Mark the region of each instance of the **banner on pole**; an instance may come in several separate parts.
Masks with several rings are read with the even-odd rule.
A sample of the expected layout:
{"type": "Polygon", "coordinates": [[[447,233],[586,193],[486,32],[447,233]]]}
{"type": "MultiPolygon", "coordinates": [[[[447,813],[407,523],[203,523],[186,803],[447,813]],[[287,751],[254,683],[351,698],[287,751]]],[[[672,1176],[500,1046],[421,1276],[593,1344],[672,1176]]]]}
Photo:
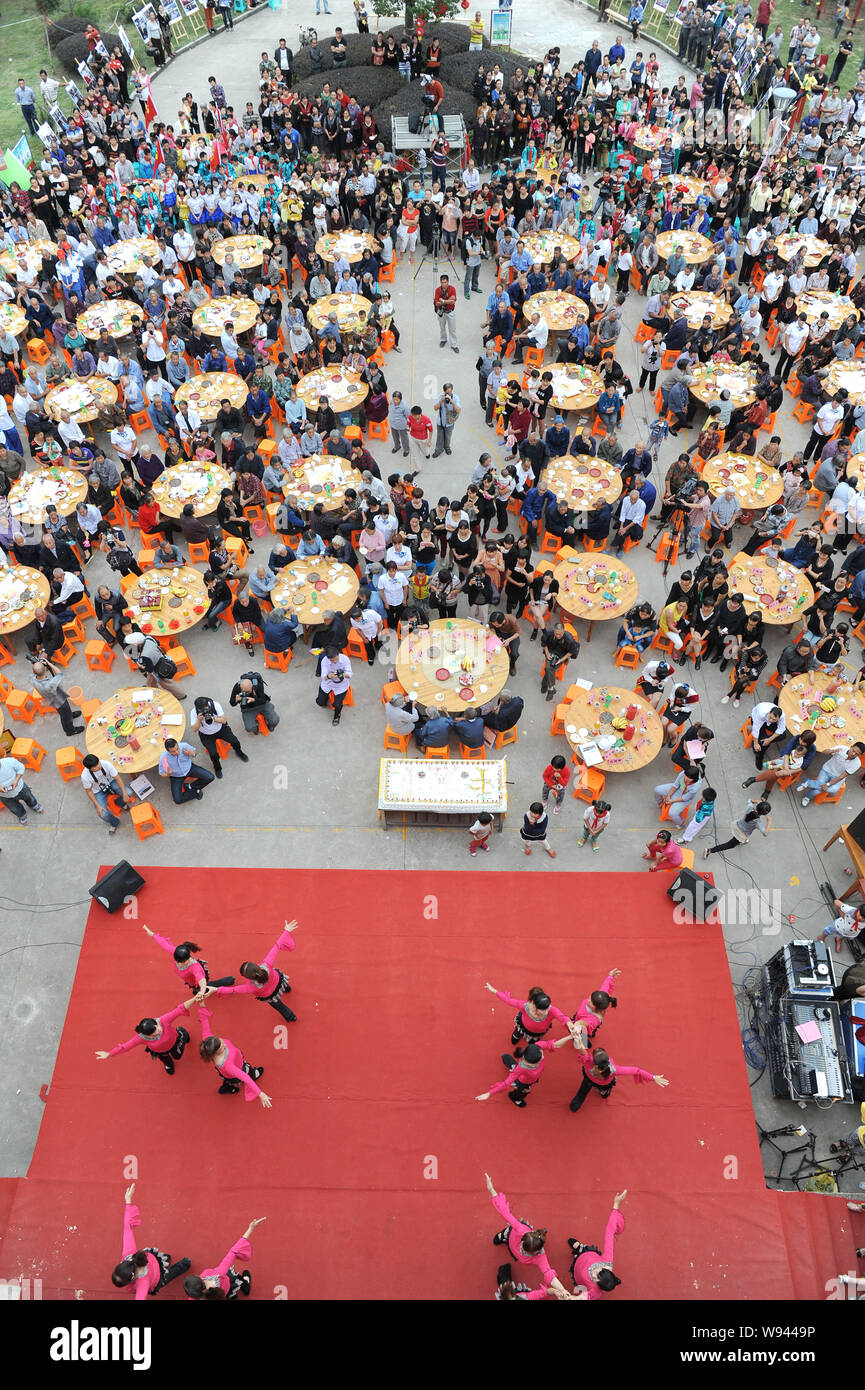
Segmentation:
{"type": "Polygon", "coordinates": [[[19,160],[21,164],[27,166],[32,162],[32,153],[26,137],[22,136],[21,138],[12,149],[13,156],[19,160]]]}
{"type": "Polygon", "coordinates": [[[490,45],[510,48],[513,12],[509,9],[500,9],[496,11],[492,11],[490,15],[490,45]]]}
{"type": "Polygon", "coordinates": [[[127,55],[131,59],[135,59],[134,49],[122,25],[117,25],[117,31],[118,37],[127,55]]]}

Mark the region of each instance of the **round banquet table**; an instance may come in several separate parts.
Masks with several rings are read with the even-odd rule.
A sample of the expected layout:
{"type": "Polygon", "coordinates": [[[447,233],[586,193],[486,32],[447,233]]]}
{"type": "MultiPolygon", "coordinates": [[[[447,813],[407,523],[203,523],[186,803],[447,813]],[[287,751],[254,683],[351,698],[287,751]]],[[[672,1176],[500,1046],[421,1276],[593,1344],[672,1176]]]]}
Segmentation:
{"type": "Polygon", "coordinates": [[[61,516],[69,516],[87,495],[87,478],[76,470],[50,466],[35,472],[26,473],[12,484],[9,494],[10,511],[14,520],[40,526],[48,506],[54,506],[61,516]]]}
{"type": "Polygon", "coordinates": [[[157,640],[168,639],[175,640],[202,620],[210,601],[202,572],[186,565],[149,568],[124,591],[126,605],[142,632],[150,632],[157,640]],[[143,606],[141,600],[154,595],[161,595],[161,603],[159,607],[143,606]],[[176,605],[171,602],[176,598],[180,600],[176,605]]]}
{"type": "Polygon", "coordinates": [[[589,624],[587,640],[590,640],[594,622],[621,618],[637,603],[639,587],[637,580],[630,568],[617,559],[597,554],[588,553],[575,559],[562,560],[555,565],[554,578],[559,582],[558,605],[574,617],[584,619],[589,624]]]}
{"type": "Polygon", "coordinates": [[[525,248],[531,255],[536,265],[545,264],[564,258],[568,262],[574,261],[580,250],[580,241],[570,235],[553,232],[544,232],[542,233],[527,233],[517,239],[523,241],[525,248]]]}
{"type": "Polygon", "coordinates": [[[865,741],[865,690],[855,690],[850,682],[844,680],[832,694],[838,704],[833,712],[817,711],[816,707],[827,694],[827,687],[834,678],[827,670],[815,670],[795,677],[783,686],[777,696],[777,703],[784,712],[788,732],[797,734],[810,727],[816,733],[816,745],[819,753],[831,753],[854,742],[865,741]],[[840,727],[835,723],[839,718],[843,721],[840,727]]]}
{"type": "Polygon", "coordinates": [[[795,305],[798,313],[805,315],[809,325],[818,320],[823,312],[828,312],[830,328],[835,332],[850,315],[858,320],[859,314],[850,296],[824,290],[806,290],[796,298],[795,305]]]}
{"type": "Polygon", "coordinates": [[[669,139],[674,150],[680,149],[682,142],[682,136],[665,127],[643,124],[637,127],[633,142],[634,148],[653,151],[660,150],[669,139]]]}
{"type": "Polygon", "coordinates": [[[711,362],[694,364],[690,369],[694,381],[689,390],[706,407],[720,401],[720,391],[728,389],[734,407],[749,405],[756,399],[756,372],[754,368],[728,363],[711,362]]]}
{"type": "Polygon", "coordinates": [[[362,382],[358,374],[345,372],[340,365],[318,368],[300,378],[296,384],[296,395],[304,401],[308,411],[314,414],[321,396],[326,396],[331,407],[337,415],[357,409],[367,397],[369,388],[366,383],[362,382]]]}
{"type": "Polygon", "coordinates": [[[243,333],[253,326],[258,316],[259,311],[255,301],[244,296],[234,296],[212,298],[201,305],[194,311],[192,319],[193,325],[198,331],[213,336],[220,336],[227,321],[232,322],[236,333],[243,333]]]}
{"type": "Polygon", "coordinates": [[[66,410],[77,423],[84,424],[95,421],[101,413],[117,403],[118,391],[116,385],[105,377],[93,375],[83,378],[72,376],[66,378],[45,395],[46,411],[53,420],[60,420],[61,411],[66,410]]]}
{"type": "Polygon", "coordinates": [[[709,182],[701,178],[672,174],[657,180],[664,193],[684,204],[695,203],[699,197],[709,198],[711,193],[711,186],[709,182]]]}
{"type": "Polygon", "coordinates": [[[573,699],[567,706],[565,735],[572,748],[578,752],[578,745],[593,741],[597,738],[615,739],[615,743],[601,751],[601,762],[596,765],[606,773],[635,771],[649,764],[657,755],[662,747],[663,729],[660,718],[648,701],[635,691],[613,686],[594,686],[588,691],[578,688],[573,699]],[[613,728],[613,719],[626,720],[625,710],[632,706],[637,710],[633,723],[635,733],[630,741],[622,737],[624,730],[613,728]],[[609,733],[602,732],[609,727],[609,733]]]}
{"type": "Polygon", "coordinates": [[[23,253],[28,269],[37,272],[41,269],[43,258],[57,257],[58,246],[50,240],[39,239],[29,242],[19,244],[15,251],[6,251],[0,254],[0,265],[8,274],[14,274],[18,266],[18,257],[23,253]]]}
{"type": "Polygon", "coordinates": [[[315,301],[308,311],[307,316],[308,325],[315,330],[321,330],[327,322],[330,312],[336,312],[339,329],[346,331],[361,330],[365,327],[371,304],[363,295],[341,292],[324,296],[315,301]]]}
{"type": "Polygon", "coordinates": [[[733,316],[733,310],[723,295],[694,290],[672,294],[670,302],[672,308],[683,312],[690,328],[695,329],[700,327],[703,319],[707,314],[712,315],[712,328],[719,328],[729,323],[733,316]]]}
{"type": "Polygon", "coordinates": [[[831,248],[829,243],[812,234],[786,233],[775,238],[775,250],[782,260],[787,261],[791,260],[801,248],[805,248],[806,252],[804,262],[806,267],[813,268],[817,266],[830,254],[831,248]]]}
{"type": "Polygon", "coordinates": [[[228,253],[232,253],[235,263],[242,268],[256,268],[262,265],[265,253],[269,250],[272,244],[268,238],[255,234],[246,234],[229,237],[217,242],[213,245],[211,254],[218,265],[222,266],[228,253]]]}
{"type": "MultiPolygon", "coordinates": [[[[578,412],[589,411],[595,407],[604,389],[602,380],[598,372],[591,368],[575,364],[560,364],[551,363],[543,365],[542,371],[551,373],[554,393],[550,403],[558,411],[571,411],[578,412]]],[[[522,381],[522,372],[509,372],[509,379],[522,381]]]]}
{"type": "Polygon", "coordinates": [[[106,248],[106,259],[109,269],[116,274],[133,276],[142,268],[145,256],[154,263],[161,261],[161,254],[158,244],[154,239],[146,237],[138,237],[118,242],[106,248]]]}
{"type": "Polygon", "coordinates": [[[372,234],[355,232],[348,230],[321,236],[316,243],[316,252],[325,261],[334,262],[339,255],[351,264],[355,264],[360,261],[365,248],[370,248],[375,256],[381,248],[380,244],[372,234]]]}
{"type": "Polygon", "coordinates": [[[270,595],[272,604],[295,612],[301,624],[306,627],[320,623],[324,612],[330,610],[342,613],[348,612],[356,602],[360,584],[357,574],[349,565],[320,556],[297,559],[282,568],[270,595]]]}
{"type": "Polygon", "coordinates": [[[244,407],[248,394],[248,389],[243,379],[234,373],[222,372],[197,374],[176,391],[175,400],[180,405],[193,404],[204,422],[215,420],[220,408],[220,404],[223,399],[228,399],[231,405],[240,408],[244,407]]]}
{"type": "Polygon", "coordinates": [[[561,291],[547,290],[536,294],[527,299],[523,308],[527,322],[536,311],[552,333],[569,333],[578,323],[588,321],[588,309],[584,301],[575,295],[561,291]]]}
{"type": "Polygon", "coordinates": [[[612,505],[622,493],[622,478],[618,469],[601,459],[567,455],[548,461],[540,485],[554,493],[558,501],[565,501],[572,510],[592,511],[606,501],[612,505]]]}
{"type": "Polygon", "coordinates": [[[0,569],[0,635],[5,636],[25,627],[34,620],[36,608],[48,604],[50,597],[50,588],[47,578],[39,571],[28,566],[12,565],[7,569],[0,569]],[[25,597],[29,590],[30,596],[25,597]]]}
{"type": "Polygon", "coordinates": [[[780,500],[783,493],[783,480],[780,474],[756,456],[725,452],[714,457],[706,463],[702,471],[702,481],[706,483],[712,495],[716,497],[728,486],[733,486],[740,507],[744,510],[759,510],[780,500]]]}
{"type": "Polygon", "coordinates": [[[338,455],[321,455],[315,454],[292,465],[290,480],[282,486],[285,496],[296,495],[300,507],[304,510],[309,510],[320,501],[325,512],[339,509],[345,504],[345,489],[362,487],[362,475],[349,461],[338,455]]]}
{"type": "Polygon", "coordinates": [[[232,486],[231,476],[225,469],[214,464],[208,467],[193,461],[186,461],[167,467],[150,488],[161,512],[166,516],[178,518],[187,501],[193,504],[195,516],[200,517],[211,514],[218,505],[221,490],[232,486]]]}
{"type": "Polygon", "coordinates": [[[684,255],[687,264],[698,265],[708,262],[717,251],[711,240],[696,232],[685,230],[660,232],[656,238],[656,247],[660,258],[667,259],[676,248],[684,255]]]}
{"type": "Polygon", "coordinates": [[[851,405],[856,406],[865,404],[865,364],[858,360],[847,362],[833,361],[828,367],[823,389],[830,395],[843,388],[848,391],[851,405]]]}
{"type": "Polygon", "coordinates": [[[23,310],[18,305],[2,303],[0,307],[0,329],[15,336],[22,334],[27,325],[27,319],[23,310]]]}
{"type": "Polygon", "coordinates": [[[143,677],[141,685],[125,687],[117,691],[96,709],[86,728],[85,741],[87,751],[115,765],[121,776],[135,775],[156,766],[164,751],[164,739],[171,737],[181,740],[185,731],[186,719],[180,700],[160,688],[148,688],[143,677]],[[116,745],[115,720],[119,717],[140,718],[143,722],[131,732],[141,746],[137,751],[127,744],[116,745]],[[146,690],[153,698],[134,704],[133,693],[146,690]],[[162,714],[180,716],[180,723],[162,724],[162,714]]]}
{"type": "Polygon", "coordinates": [[[425,706],[440,707],[452,713],[462,711],[469,705],[481,706],[495,699],[506,684],[509,674],[508,651],[487,627],[469,619],[432,620],[428,630],[419,630],[404,638],[398,649],[396,664],[397,676],[410,698],[425,706]],[[463,673],[473,676],[471,684],[460,685],[459,678],[463,673]],[[463,661],[471,663],[471,672],[463,671],[463,661]],[[448,673],[446,679],[437,677],[439,671],[448,673]]]}
{"type": "Polygon", "coordinates": [[[779,561],[777,567],[769,567],[760,553],[752,557],[741,551],[728,566],[730,592],[741,591],[747,613],[758,611],[767,625],[789,626],[814,602],[814,592],[811,584],[801,571],[784,561],[779,561]],[[782,588],[787,596],[779,606],[777,596],[782,588]]]}
{"type": "Polygon", "coordinates": [[[93,340],[97,339],[103,328],[116,338],[128,337],[132,330],[132,317],[136,316],[143,322],[143,310],[139,304],[130,300],[118,299],[110,300],[92,306],[77,317],[77,327],[84,337],[93,340]]]}
{"type": "Polygon", "coordinates": [[[865,452],[861,452],[853,455],[849,458],[846,471],[848,477],[857,479],[860,486],[865,482],[865,452]]]}

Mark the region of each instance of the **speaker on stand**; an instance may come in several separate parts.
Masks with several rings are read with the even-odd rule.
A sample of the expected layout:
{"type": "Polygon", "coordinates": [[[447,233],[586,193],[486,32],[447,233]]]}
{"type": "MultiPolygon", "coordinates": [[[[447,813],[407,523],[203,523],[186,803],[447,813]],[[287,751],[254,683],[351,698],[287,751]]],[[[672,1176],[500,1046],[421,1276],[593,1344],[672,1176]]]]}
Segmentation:
{"type": "Polygon", "coordinates": [[[90,895],[110,913],[116,912],[129,898],[137,893],[144,886],[146,881],[127,861],[122,860],[106,873],[88,890],[90,895]]]}

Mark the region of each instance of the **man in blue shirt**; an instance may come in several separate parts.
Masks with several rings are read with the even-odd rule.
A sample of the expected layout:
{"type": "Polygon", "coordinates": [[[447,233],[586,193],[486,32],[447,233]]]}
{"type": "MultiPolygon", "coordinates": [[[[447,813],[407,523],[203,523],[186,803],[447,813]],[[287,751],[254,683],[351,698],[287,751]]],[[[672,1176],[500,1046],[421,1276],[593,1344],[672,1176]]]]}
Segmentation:
{"type": "Polygon", "coordinates": [[[427,710],[428,717],[423,725],[417,724],[415,731],[415,740],[419,748],[433,747],[440,748],[448,745],[453,722],[450,716],[433,708],[427,710]]]}
{"type": "Polygon", "coordinates": [[[487,304],[488,321],[487,332],[489,337],[501,336],[504,343],[509,342],[514,330],[514,324],[513,317],[510,311],[510,300],[508,295],[500,286],[489,297],[487,304]]]}
{"type": "Polygon", "coordinates": [[[205,355],[202,362],[202,370],[204,373],[211,372],[227,372],[227,361],[225,355],[218,347],[213,345],[205,355]]]}
{"type": "Polygon", "coordinates": [[[512,255],[510,261],[511,266],[518,272],[523,272],[527,273],[533,267],[534,263],[531,253],[525,248],[525,244],[522,240],[518,240],[516,250],[512,255]]]}
{"type": "Polygon", "coordinates": [[[554,418],[552,425],[545,431],[544,440],[550,458],[564,457],[567,453],[570,439],[570,432],[564,423],[563,417],[559,415],[554,418]]]}
{"type": "Polygon", "coordinates": [[[26,121],[29,129],[34,134],[38,133],[38,123],[35,110],[36,98],[33,89],[27,85],[23,77],[18,79],[14,93],[16,101],[19,105],[22,115],[26,121]]]}
{"type": "Polygon", "coordinates": [[[461,743],[466,747],[473,749],[480,748],[484,741],[484,725],[483,720],[478,710],[473,707],[468,707],[462,716],[454,720],[453,727],[461,743]]]}
{"type": "Polygon", "coordinates": [[[621,42],[621,38],[617,34],[614,44],[609,48],[608,57],[611,64],[624,61],[625,57],[625,49],[621,42]]]}
{"type": "Polygon", "coordinates": [[[170,738],[164,741],[164,751],[159,763],[159,775],[170,779],[172,797],[176,804],[182,804],[193,799],[202,800],[203,788],[214,780],[214,774],[192,761],[197,750],[193,745],[170,738]]]}

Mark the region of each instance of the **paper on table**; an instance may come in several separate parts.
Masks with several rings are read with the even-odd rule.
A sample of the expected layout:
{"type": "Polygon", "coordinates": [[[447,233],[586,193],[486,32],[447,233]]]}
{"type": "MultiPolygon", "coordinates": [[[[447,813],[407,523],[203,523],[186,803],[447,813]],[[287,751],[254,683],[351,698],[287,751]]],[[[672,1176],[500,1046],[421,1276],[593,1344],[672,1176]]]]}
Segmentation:
{"type": "Polygon", "coordinates": [[[162,715],[161,724],[168,726],[179,726],[183,724],[184,718],[182,714],[178,713],[171,713],[162,715]]]}
{"type": "Polygon", "coordinates": [[[812,1020],[800,1025],[795,1025],[795,1030],[804,1044],[816,1041],[820,1039],[821,1035],[819,1027],[815,1021],[812,1020]]]}
{"type": "Polygon", "coordinates": [[[583,761],[586,766],[593,766],[602,761],[602,755],[598,748],[592,744],[581,744],[579,747],[579,752],[583,761]]]}
{"type": "Polygon", "coordinates": [[[351,590],[351,582],[344,577],[341,576],[330,585],[330,592],[338,596],[343,596],[351,590]]]}
{"type": "Polygon", "coordinates": [[[574,683],[580,688],[585,690],[589,690],[593,688],[593,683],[582,678],[578,678],[574,683]]]}
{"type": "Polygon", "coordinates": [[[130,697],[133,701],[142,703],[152,701],[154,697],[154,692],[152,688],[132,689],[130,697]]]}
{"type": "Polygon", "coordinates": [[[486,651],[490,654],[497,652],[502,645],[499,639],[493,635],[489,635],[486,640],[486,651]]]}

